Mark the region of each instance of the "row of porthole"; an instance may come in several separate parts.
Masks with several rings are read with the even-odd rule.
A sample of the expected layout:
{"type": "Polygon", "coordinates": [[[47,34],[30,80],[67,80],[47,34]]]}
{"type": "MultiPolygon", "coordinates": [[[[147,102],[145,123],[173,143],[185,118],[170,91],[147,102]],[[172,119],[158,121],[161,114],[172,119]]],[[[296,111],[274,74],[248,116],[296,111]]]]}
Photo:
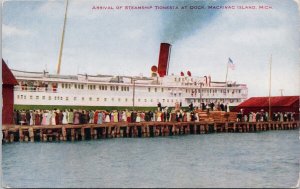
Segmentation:
{"type": "MultiPolygon", "coordinates": [[[[26,95],[17,95],[17,99],[26,99],[26,95]]],[[[164,100],[166,99],[161,99],[163,103],[164,102],[174,102],[174,100],[173,99],[169,100],[170,99],[164,100]]],[[[63,97],[57,96],[56,97],[55,95],[54,100],[63,100],[63,97]]],[[[104,103],[105,102],[109,100],[108,98],[103,98],[104,103]]],[[[35,99],[38,100],[40,99],[40,96],[35,96],[35,99]]],[[[52,100],[52,96],[48,96],[48,100],[52,100]]],[[[93,98],[91,97],[89,97],[89,101],[93,101],[93,98]]],[[[42,100],[44,100],[47,98],[44,96],[42,96],[42,100]]],[[[69,99],[69,97],[65,97],[65,100],[68,101],[69,99]]],[[[77,97],[73,97],[73,100],[76,101],[77,99],[77,97]]],[[[32,101],[33,97],[32,95],[31,95],[29,97],[32,101]]],[[[83,101],[86,99],[83,97],[81,97],[81,100],[83,101]]],[[[138,102],[140,102],[143,100],[141,99],[137,99],[138,102]]],[[[100,101],[100,98],[96,98],[96,101],[100,101]]],[[[118,98],[118,102],[121,102],[121,98],[118,98]]],[[[111,101],[114,101],[115,99],[116,98],[111,98],[111,101]]],[[[125,98],[125,102],[129,101],[127,100],[129,99],[125,98]]],[[[144,99],[144,102],[147,102],[147,99],[144,99]]],[[[150,99],[150,102],[153,102],[153,99],[150,99]]],[[[159,102],[159,99],[157,99],[157,102],[159,102]]],[[[132,102],[132,99],[131,100],[132,102]]]]}
{"type": "MultiPolygon", "coordinates": [[[[174,101],[173,99],[169,100],[170,99],[164,100],[166,99],[162,99],[160,100],[164,103],[165,102],[169,103],[169,102],[173,103],[174,101]]],[[[26,99],[26,95],[17,95],[17,98],[20,99],[26,99]]],[[[63,97],[56,96],[55,95],[54,100],[63,100],[63,97]]],[[[241,100],[239,99],[230,99],[230,102],[234,102],[234,101],[238,102],[241,100]]],[[[213,99],[202,99],[202,102],[208,102],[212,100],[213,99]]],[[[110,99],[107,98],[104,98],[103,101],[106,102],[110,99]]],[[[93,98],[91,97],[89,97],[89,101],[93,101],[93,98]]],[[[53,98],[50,96],[48,96],[48,100],[50,100],[53,98]]],[[[36,98],[34,99],[39,100],[39,96],[35,96],[36,98]]],[[[44,96],[42,96],[42,100],[45,100],[46,97],[44,96]]],[[[65,97],[65,100],[68,101],[69,99],[69,97],[65,97]]],[[[73,100],[76,101],[77,99],[77,97],[73,97],[73,100]]],[[[81,97],[81,100],[83,101],[86,99],[83,97],[81,97]]],[[[141,99],[137,99],[138,102],[140,102],[143,100],[141,99]]],[[[100,98],[96,98],[96,101],[100,101],[100,98]]],[[[111,98],[112,103],[115,99],[116,98],[111,98]]],[[[118,102],[121,102],[121,98],[118,98],[118,102]]],[[[33,98],[33,97],[31,94],[30,97],[31,101],[33,98]]],[[[125,102],[128,102],[128,100],[129,99],[125,98],[125,102]]],[[[147,99],[144,99],[144,102],[147,102],[147,99]]],[[[150,99],[150,102],[153,102],[153,99],[150,99]]],[[[157,99],[157,102],[161,101],[159,100],[161,99],[157,99]]],[[[199,98],[198,100],[197,98],[197,102],[200,102],[199,98]]],[[[196,102],[196,99],[194,99],[194,102],[196,102]]],[[[175,102],[178,102],[178,100],[175,100],[175,102]]],[[[226,99],[222,100],[223,101],[226,99]]],[[[132,99],[131,100],[132,102],[132,99]]]]}

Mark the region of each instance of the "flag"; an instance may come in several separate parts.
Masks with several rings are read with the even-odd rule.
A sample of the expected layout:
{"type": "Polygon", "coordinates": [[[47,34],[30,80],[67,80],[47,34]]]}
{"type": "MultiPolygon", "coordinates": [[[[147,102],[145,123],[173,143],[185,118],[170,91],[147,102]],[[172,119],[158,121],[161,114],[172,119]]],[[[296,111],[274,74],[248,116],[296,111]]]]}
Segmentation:
{"type": "Polygon", "coordinates": [[[228,61],[228,67],[232,69],[233,70],[234,70],[235,66],[232,60],[229,58],[228,61]]]}

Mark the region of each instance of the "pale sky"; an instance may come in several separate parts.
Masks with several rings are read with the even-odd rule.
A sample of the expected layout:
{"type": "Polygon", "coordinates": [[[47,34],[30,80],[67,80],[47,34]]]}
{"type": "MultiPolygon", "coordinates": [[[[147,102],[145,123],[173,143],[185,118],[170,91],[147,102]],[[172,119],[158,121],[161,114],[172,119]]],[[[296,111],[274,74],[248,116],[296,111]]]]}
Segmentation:
{"type": "MultiPolygon", "coordinates": [[[[164,1],[158,0],[139,1],[128,0],[124,1],[114,0],[93,1],[69,0],[68,14],[61,70],[61,74],[75,74],[79,73],[96,74],[128,75],[132,76],[139,75],[150,76],[150,67],[158,64],[159,47],[161,42],[167,42],[172,44],[172,49],[169,67],[169,74],[179,75],[181,71],[186,73],[189,69],[193,75],[199,76],[211,75],[213,81],[225,81],[226,69],[229,56],[235,65],[235,70],[229,70],[228,80],[247,84],[249,89],[249,97],[256,96],[268,96],[269,62],[272,53],[272,95],[279,96],[282,88],[284,95],[300,95],[300,37],[299,33],[300,29],[299,3],[295,0],[199,0],[195,1],[181,0],[164,1]],[[144,10],[124,10],[124,6],[152,6],[152,9],[144,10]],[[235,6],[235,9],[208,9],[208,6],[235,6]],[[110,6],[115,10],[101,10],[93,9],[94,6],[110,6]],[[179,9],[156,9],[155,6],[178,6],[179,9]],[[238,9],[238,5],[243,8],[254,5],[257,9],[238,9]],[[190,6],[204,6],[205,9],[190,9],[190,6]],[[259,5],[273,7],[270,9],[259,9],[259,5]],[[121,10],[116,9],[116,6],[123,6],[121,10]],[[188,9],[180,9],[186,5],[188,9]]],[[[65,9],[65,1],[5,1],[2,6],[2,56],[11,69],[30,71],[42,71],[46,69],[51,73],[56,73],[65,9]]]]}

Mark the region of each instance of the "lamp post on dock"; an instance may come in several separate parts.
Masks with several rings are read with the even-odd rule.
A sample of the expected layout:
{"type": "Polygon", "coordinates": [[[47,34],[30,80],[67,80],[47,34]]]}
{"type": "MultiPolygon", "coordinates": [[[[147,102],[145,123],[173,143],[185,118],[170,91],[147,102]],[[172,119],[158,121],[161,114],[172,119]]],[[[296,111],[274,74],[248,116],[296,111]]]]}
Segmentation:
{"type": "Polygon", "coordinates": [[[270,71],[269,76],[269,116],[268,114],[269,118],[268,121],[270,122],[272,120],[271,117],[271,75],[272,61],[272,53],[271,55],[269,65],[269,73],[270,71]]]}

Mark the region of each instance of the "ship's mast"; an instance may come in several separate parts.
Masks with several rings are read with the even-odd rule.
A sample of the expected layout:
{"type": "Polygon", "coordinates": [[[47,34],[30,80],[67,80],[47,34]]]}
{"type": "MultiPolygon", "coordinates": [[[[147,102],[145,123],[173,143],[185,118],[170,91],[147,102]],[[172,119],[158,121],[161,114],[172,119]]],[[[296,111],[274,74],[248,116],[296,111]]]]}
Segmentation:
{"type": "Polygon", "coordinates": [[[63,49],[64,41],[65,30],[67,18],[68,2],[68,0],[66,0],[66,6],[65,13],[64,22],[62,34],[61,45],[60,47],[59,58],[57,66],[57,74],[61,74],[60,73],[61,62],[63,49]]]}

